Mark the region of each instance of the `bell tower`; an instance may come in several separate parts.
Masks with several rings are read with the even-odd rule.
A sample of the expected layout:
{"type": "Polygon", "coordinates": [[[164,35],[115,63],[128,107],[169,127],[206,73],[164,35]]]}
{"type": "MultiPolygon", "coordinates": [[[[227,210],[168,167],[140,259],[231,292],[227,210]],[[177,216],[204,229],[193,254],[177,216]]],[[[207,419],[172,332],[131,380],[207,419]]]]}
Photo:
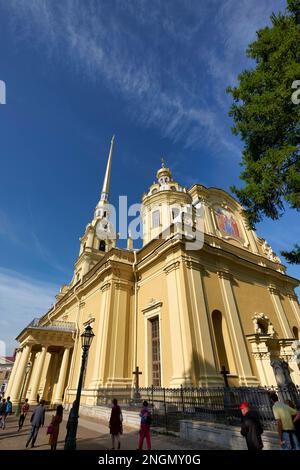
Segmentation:
{"type": "Polygon", "coordinates": [[[84,235],[80,239],[80,248],[79,255],[75,264],[74,276],[72,281],[72,285],[79,280],[112,248],[116,245],[116,235],[115,230],[109,218],[110,214],[109,195],[111,168],[114,142],[114,135],[111,140],[111,141],[104,179],[100,198],[95,208],[93,219],[86,227],[84,235]]]}

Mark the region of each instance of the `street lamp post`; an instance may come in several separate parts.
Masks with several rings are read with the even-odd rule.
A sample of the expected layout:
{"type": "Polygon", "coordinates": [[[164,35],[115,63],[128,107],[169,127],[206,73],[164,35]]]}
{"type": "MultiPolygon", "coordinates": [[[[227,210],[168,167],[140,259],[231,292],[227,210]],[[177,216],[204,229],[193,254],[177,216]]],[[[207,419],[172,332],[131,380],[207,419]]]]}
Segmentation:
{"type": "Polygon", "coordinates": [[[76,450],[76,438],[78,423],[78,418],[80,402],[81,392],[83,382],[83,378],[87,360],[89,349],[91,345],[94,335],[91,325],[87,325],[84,332],[81,334],[82,348],[83,349],[81,367],[79,379],[77,388],[76,399],[74,403],[70,414],[69,421],[69,430],[67,439],[65,443],[64,450],[76,450]]]}
{"type": "Polygon", "coordinates": [[[16,418],[17,417],[20,415],[21,409],[21,405],[23,394],[24,389],[26,382],[28,373],[29,373],[31,366],[31,362],[28,362],[26,367],[24,380],[23,383],[17,406],[15,413],[16,418]]]}

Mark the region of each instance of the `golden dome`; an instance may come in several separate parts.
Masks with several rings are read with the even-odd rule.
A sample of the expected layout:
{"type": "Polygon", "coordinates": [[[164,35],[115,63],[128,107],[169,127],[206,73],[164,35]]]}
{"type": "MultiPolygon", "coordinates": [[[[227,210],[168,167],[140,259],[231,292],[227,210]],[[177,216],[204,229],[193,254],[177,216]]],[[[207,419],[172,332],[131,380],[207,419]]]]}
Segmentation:
{"type": "Polygon", "coordinates": [[[165,166],[165,162],[163,158],[162,159],[162,165],[160,169],[158,170],[156,175],[158,180],[160,180],[161,177],[168,177],[171,182],[172,178],[172,174],[170,169],[165,166]]]}

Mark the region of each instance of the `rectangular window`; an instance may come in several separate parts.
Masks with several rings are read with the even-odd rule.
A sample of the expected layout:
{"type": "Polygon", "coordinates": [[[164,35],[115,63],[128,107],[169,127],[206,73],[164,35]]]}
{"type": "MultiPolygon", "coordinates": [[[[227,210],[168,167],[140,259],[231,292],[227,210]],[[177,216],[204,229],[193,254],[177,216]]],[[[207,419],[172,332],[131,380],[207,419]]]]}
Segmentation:
{"type": "Polygon", "coordinates": [[[160,223],[160,214],[159,210],[156,210],[152,212],[152,228],[154,228],[159,227],[160,223]]]}
{"type": "Polygon", "coordinates": [[[160,353],[160,349],[159,326],[159,317],[155,317],[151,322],[151,334],[152,356],[152,386],[161,386],[161,374],[160,353]]]}

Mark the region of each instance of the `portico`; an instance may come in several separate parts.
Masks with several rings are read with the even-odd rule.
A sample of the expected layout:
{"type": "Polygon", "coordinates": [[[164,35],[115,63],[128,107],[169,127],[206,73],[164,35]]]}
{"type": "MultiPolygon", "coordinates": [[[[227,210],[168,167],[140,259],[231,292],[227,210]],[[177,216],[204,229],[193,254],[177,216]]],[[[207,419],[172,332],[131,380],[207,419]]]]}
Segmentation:
{"type": "Polygon", "coordinates": [[[75,324],[71,322],[56,321],[49,325],[45,326],[38,320],[33,320],[20,334],[17,339],[20,343],[17,359],[12,372],[13,378],[9,392],[13,403],[17,403],[26,396],[29,400],[29,404],[35,404],[37,400],[37,394],[48,402],[57,403],[62,403],[64,392],[66,387],[67,379],[75,336],[75,324]],[[31,364],[29,374],[24,385],[25,375],[25,369],[28,362],[31,364]]]}

